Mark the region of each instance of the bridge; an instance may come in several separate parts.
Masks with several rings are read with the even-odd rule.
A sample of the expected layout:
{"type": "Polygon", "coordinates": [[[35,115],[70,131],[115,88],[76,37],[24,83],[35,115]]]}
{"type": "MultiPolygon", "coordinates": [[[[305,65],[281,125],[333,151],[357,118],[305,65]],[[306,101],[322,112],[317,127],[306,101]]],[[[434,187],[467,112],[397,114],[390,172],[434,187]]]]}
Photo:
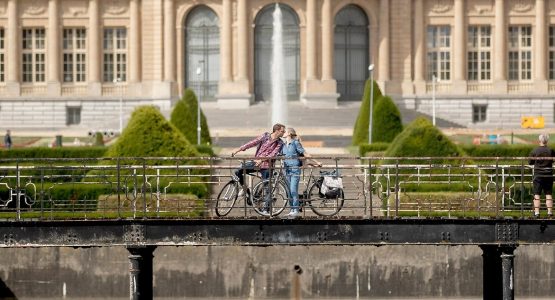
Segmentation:
{"type": "MultiPolygon", "coordinates": [[[[343,181],[344,203],[337,215],[322,218],[305,207],[302,218],[285,220],[279,215],[262,216],[238,196],[228,216],[218,217],[214,212],[219,192],[239,163],[237,159],[223,158],[28,159],[5,160],[0,163],[0,247],[88,247],[121,246],[129,250],[130,299],[152,299],[152,254],[156,247],[175,246],[226,246],[320,245],[477,245],[483,250],[483,283],[484,299],[514,299],[514,250],[522,244],[551,244],[555,239],[555,221],[547,218],[531,219],[531,201],[530,188],[533,173],[524,158],[381,158],[330,157],[318,159],[325,161],[324,170],[338,170],[343,181]]],[[[300,191],[321,175],[313,168],[304,168],[300,191]]],[[[252,188],[260,179],[251,175],[247,185],[252,188]]],[[[271,176],[279,176],[279,166],[271,176]]]]}

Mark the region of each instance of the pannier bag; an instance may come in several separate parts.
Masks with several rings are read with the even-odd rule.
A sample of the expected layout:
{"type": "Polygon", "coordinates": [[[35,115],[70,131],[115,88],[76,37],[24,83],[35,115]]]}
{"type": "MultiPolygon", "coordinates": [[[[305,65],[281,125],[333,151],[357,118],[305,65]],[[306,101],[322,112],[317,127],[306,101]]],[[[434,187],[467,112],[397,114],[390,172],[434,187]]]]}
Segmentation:
{"type": "Polygon", "coordinates": [[[342,178],[338,176],[334,175],[324,175],[322,178],[322,182],[320,188],[320,193],[322,197],[331,198],[336,198],[341,196],[342,188],[343,190],[342,178]]]}

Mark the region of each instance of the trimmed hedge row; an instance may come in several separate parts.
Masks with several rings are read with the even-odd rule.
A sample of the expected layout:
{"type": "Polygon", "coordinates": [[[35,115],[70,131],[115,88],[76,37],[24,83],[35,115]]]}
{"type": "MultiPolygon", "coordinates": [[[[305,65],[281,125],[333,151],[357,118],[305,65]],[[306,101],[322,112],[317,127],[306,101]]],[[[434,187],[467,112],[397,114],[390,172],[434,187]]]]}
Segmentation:
{"type": "Polygon", "coordinates": [[[103,157],[107,149],[106,147],[63,147],[59,148],[37,147],[33,147],[31,148],[16,148],[9,150],[0,150],[0,159],[25,158],[96,158],[103,157]]]}
{"type": "Polygon", "coordinates": [[[381,142],[377,142],[379,143],[374,143],[370,144],[366,143],[363,143],[359,145],[359,155],[361,156],[365,156],[369,152],[379,152],[384,151],[388,148],[390,144],[389,143],[381,142]]]}

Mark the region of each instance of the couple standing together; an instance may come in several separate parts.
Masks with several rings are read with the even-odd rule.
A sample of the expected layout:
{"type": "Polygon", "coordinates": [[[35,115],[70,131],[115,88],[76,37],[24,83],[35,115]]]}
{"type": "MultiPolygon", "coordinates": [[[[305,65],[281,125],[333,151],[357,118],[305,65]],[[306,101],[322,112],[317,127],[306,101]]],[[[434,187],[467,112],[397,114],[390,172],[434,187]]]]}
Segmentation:
{"type": "MultiPolygon", "coordinates": [[[[272,127],[272,133],[267,132],[236,149],[234,149],[231,155],[233,156],[239,152],[255,147],[257,148],[254,161],[247,161],[238,169],[235,172],[237,179],[242,186],[244,183],[244,174],[254,173],[258,168],[263,179],[269,178],[269,170],[273,164],[272,159],[279,155],[283,155],[285,159],[284,163],[286,178],[290,191],[290,195],[289,199],[291,210],[287,217],[297,217],[300,213],[299,207],[298,188],[300,179],[302,162],[300,157],[312,158],[306,151],[305,151],[297,134],[293,128],[286,128],[285,125],[277,123],[272,127]],[[285,141],[281,140],[284,136],[285,141]]],[[[321,165],[321,163],[312,159],[316,165],[321,165]]]]}

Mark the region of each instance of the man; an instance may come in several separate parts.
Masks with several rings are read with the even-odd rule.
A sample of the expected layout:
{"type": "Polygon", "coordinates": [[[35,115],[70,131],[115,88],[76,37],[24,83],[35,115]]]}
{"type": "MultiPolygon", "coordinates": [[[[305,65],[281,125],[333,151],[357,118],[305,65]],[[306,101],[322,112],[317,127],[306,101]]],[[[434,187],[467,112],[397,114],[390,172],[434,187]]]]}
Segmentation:
{"type": "Polygon", "coordinates": [[[4,139],[4,145],[7,150],[11,149],[12,143],[11,135],[10,130],[7,130],[4,139]]]}
{"type": "MultiPolygon", "coordinates": [[[[231,156],[235,156],[238,152],[247,150],[256,146],[257,148],[255,155],[256,160],[243,163],[241,167],[235,171],[235,178],[242,186],[244,183],[244,174],[249,174],[255,172],[258,167],[263,179],[269,178],[269,169],[272,163],[270,159],[278,155],[281,151],[284,144],[281,138],[285,132],[285,125],[277,123],[273,126],[271,134],[267,132],[238,148],[233,150],[231,156]]],[[[241,188],[239,196],[242,195],[243,190],[241,188]]]]}
{"type": "Polygon", "coordinates": [[[552,209],[553,205],[552,193],[553,185],[553,160],[548,158],[555,158],[555,152],[547,146],[549,138],[548,134],[539,134],[539,142],[540,146],[536,148],[530,153],[530,157],[545,158],[543,159],[530,159],[529,164],[534,166],[533,188],[534,198],[533,202],[534,208],[534,217],[539,219],[540,213],[540,198],[542,191],[545,193],[546,199],[547,214],[550,219],[553,215],[552,209]]]}
{"type": "Polygon", "coordinates": [[[235,174],[238,178],[240,184],[244,184],[243,169],[247,173],[252,173],[256,171],[255,168],[259,168],[262,178],[265,179],[269,177],[269,169],[271,162],[267,159],[263,158],[273,158],[279,154],[284,144],[280,138],[285,134],[285,125],[277,123],[272,128],[272,134],[267,133],[267,132],[238,148],[233,150],[231,155],[234,156],[239,152],[252,148],[256,146],[258,147],[255,153],[255,158],[260,158],[253,161],[247,161],[242,167],[235,171],[235,174]]]}

